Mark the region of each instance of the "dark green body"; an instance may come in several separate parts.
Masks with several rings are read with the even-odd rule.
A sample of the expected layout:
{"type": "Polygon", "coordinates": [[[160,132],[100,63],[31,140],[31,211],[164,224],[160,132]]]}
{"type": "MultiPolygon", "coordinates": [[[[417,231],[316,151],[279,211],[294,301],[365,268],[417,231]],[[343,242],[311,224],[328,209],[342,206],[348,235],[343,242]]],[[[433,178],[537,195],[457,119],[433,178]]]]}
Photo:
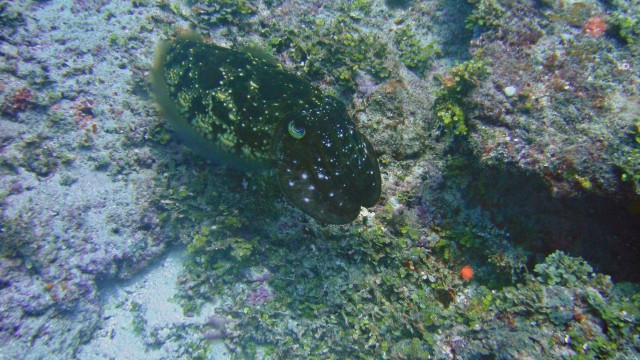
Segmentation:
{"type": "Polygon", "coordinates": [[[283,70],[280,65],[249,54],[209,44],[191,33],[161,45],[152,74],[153,89],[173,128],[187,144],[204,157],[244,169],[277,168],[280,186],[287,199],[310,216],[327,223],[348,223],[357,217],[361,206],[373,206],[380,196],[381,180],[376,156],[369,141],[356,130],[342,102],[332,97],[327,97],[306,81],[283,70]]]}

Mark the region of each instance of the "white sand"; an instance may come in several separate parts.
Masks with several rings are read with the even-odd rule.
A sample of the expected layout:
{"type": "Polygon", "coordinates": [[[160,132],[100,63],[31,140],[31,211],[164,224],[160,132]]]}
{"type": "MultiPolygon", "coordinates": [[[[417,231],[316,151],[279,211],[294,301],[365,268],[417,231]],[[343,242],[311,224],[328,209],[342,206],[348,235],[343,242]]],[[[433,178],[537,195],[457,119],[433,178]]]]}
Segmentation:
{"type": "MultiPolygon", "coordinates": [[[[177,358],[184,354],[182,346],[190,340],[197,341],[201,338],[201,331],[195,331],[188,328],[190,325],[199,327],[206,322],[208,317],[214,313],[212,306],[205,307],[200,314],[192,317],[186,317],[181,308],[172,298],[177,294],[176,281],[181,272],[188,255],[184,250],[173,250],[163,259],[144,273],[127,282],[112,282],[101,289],[101,302],[103,306],[103,327],[94,334],[93,339],[79,350],[78,359],[160,359],[177,358]],[[145,340],[151,341],[152,337],[147,336],[154,328],[160,335],[156,337],[165,341],[157,346],[145,346],[145,340]],[[146,321],[145,331],[135,333],[133,320],[138,316],[146,321]],[[140,305],[140,311],[132,310],[132,301],[140,305]]],[[[230,355],[220,339],[210,345],[209,359],[227,359],[230,355]]]]}

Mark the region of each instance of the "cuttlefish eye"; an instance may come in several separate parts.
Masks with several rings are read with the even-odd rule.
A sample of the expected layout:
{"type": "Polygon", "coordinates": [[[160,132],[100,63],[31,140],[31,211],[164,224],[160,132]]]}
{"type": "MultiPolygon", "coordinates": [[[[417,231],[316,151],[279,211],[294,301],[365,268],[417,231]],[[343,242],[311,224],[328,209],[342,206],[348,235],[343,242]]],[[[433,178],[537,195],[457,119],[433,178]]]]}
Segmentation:
{"type": "Polygon", "coordinates": [[[288,130],[290,135],[295,139],[301,139],[304,137],[305,133],[305,129],[303,127],[299,127],[293,122],[295,121],[290,121],[288,125],[288,130]]]}

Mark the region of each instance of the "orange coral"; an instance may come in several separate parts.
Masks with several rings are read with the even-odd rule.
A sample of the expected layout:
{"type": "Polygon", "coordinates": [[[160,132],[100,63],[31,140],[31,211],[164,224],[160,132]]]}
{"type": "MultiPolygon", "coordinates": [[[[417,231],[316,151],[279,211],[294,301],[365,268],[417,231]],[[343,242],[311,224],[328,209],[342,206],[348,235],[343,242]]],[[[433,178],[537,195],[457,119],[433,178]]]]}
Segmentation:
{"type": "Polygon", "coordinates": [[[589,18],[583,28],[583,31],[588,34],[595,37],[602,35],[607,29],[607,25],[606,20],[604,17],[596,15],[589,18]]]}
{"type": "Polygon", "coordinates": [[[474,271],[472,267],[468,265],[464,266],[463,266],[460,272],[460,276],[465,280],[469,280],[473,278],[474,274],[474,271]]]}

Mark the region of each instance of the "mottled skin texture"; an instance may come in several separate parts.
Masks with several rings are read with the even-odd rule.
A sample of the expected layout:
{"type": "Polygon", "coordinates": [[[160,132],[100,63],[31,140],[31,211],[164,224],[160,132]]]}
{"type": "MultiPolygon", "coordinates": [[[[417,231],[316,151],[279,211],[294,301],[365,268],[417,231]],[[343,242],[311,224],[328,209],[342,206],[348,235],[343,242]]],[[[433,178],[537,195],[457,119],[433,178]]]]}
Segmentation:
{"type": "Polygon", "coordinates": [[[344,104],[336,98],[325,96],[308,82],[286,71],[279,65],[259,57],[207,43],[192,33],[179,36],[175,41],[160,44],[152,74],[153,89],[157,99],[173,128],[187,144],[204,157],[246,170],[276,167],[281,190],[290,202],[320,222],[336,224],[348,223],[357,217],[361,206],[372,206],[380,199],[381,179],[376,156],[370,142],[358,132],[346,111],[344,104]]]}

